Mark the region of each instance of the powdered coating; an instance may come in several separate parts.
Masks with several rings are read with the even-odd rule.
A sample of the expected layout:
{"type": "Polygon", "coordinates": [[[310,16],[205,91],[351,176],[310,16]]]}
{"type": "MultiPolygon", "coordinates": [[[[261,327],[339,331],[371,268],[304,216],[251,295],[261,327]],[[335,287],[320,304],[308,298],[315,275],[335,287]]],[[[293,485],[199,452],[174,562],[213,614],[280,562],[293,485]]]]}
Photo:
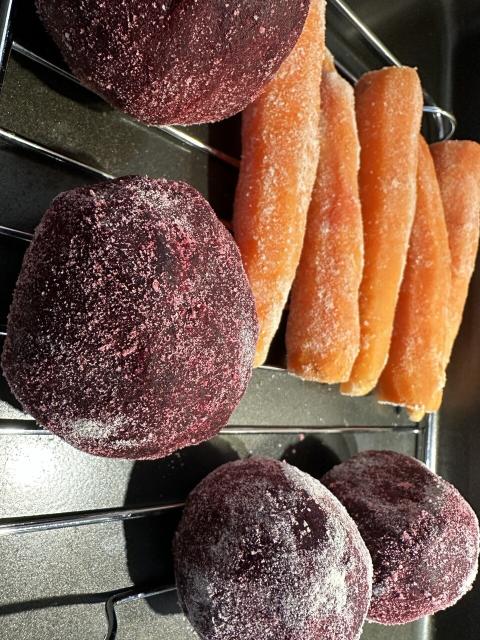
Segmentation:
{"type": "Polygon", "coordinates": [[[360,321],[360,351],[354,363],[349,381],[341,385],[341,392],[349,395],[366,395],[375,387],[387,360],[393,326],[396,304],[406,262],[410,234],[415,212],[418,148],[423,102],[420,80],[415,70],[407,67],[390,67],[364,74],[355,87],[355,101],[358,130],[361,150],[360,159],[359,184],[364,233],[364,268],[359,299],[360,321]]]}
{"type": "Polygon", "coordinates": [[[39,15],[61,51],[67,63],[78,78],[116,107],[149,124],[188,124],[220,120],[241,111],[254,99],[279,67],[298,39],[308,12],[309,0],[117,0],[110,2],[95,0],[35,0],[39,15]]]}
{"type": "Polygon", "coordinates": [[[260,330],[255,366],[259,366],[265,361],[271,341],[279,325],[300,258],[305,230],[307,213],[311,198],[319,156],[320,82],[324,50],[325,26],[325,0],[313,0],[305,27],[294,49],[260,97],[245,110],[242,119],[242,159],[236,193],[233,220],[234,232],[256,301],[260,330]]]}
{"type": "Polygon", "coordinates": [[[321,81],[320,156],[301,257],[292,289],[286,336],[288,369],[303,378],[331,384],[348,380],[359,349],[360,332],[359,313],[359,289],[363,271],[363,227],[358,185],[359,156],[360,150],[356,124],[353,88],[335,72],[332,60],[327,58],[321,81]]]}
{"type": "Polygon", "coordinates": [[[370,620],[386,624],[407,623],[451,606],[470,589],[478,569],[479,531],[477,517],[469,505],[452,485],[430,471],[425,465],[410,457],[390,451],[365,451],[335,467],[323,477],[322,482],[339,498],[355,521],[372,556],[374,571],[372,600],[368,616],[370,620]]]}
{"type": "MultiPolygon", "coordinates": [[[[470,281],[474,271],[479,242],[480,226],[480,145],[472,141],[450,140],[432,145],[431,149],[443,202],[452,262],[452,284],[448,304],[447,334],[444,358],[444,368],[448,365],[455,340],[459,330],[468,293],[470,281]]],[[[438,392],[432,403],[433,409],[438,409],[441,403],[442,393],[438,392]]]]}
{"type": "Polygon", "coordinates": [[[443,390],[445,382],[444,357],[448,314],[448,306],[451,284],[451,262],[447,230],[441,196],[434,165],[428,146],[424,139],[420,136],[418,163],[416,212],[411,233],[406,265],[395,313],[394,328],[387,362],[378,383],[378,396],[381,401],[410,407],[409,414],[434,410],[430,400],[443,390]]]}
{"type": "Polygon", "coordinates": [[[243,394],[250,376],[258,329],[254,302],[236,245],[203,197],[188,184],[130,176],[60,194],[43,217],[25,257],[12,302],[2,361],[3,369],[13,392],[26,410],[42,424],[79,449],[98,455],[126,458],[159,458],[177,449],[213,437],[226,422],[243,394]]]}
{"type": "Polygon", "coordinates": [[[175,567],[178,592],[185,611],[201,638],[208,640],[350,640],[359,638],[370,598],[372,569],[369,555],[354,523],[333,495],[317,481],[285,463],[267,459],[254,458],[224,465],[213,472],[190,494],[174,542],[175,567]]]}

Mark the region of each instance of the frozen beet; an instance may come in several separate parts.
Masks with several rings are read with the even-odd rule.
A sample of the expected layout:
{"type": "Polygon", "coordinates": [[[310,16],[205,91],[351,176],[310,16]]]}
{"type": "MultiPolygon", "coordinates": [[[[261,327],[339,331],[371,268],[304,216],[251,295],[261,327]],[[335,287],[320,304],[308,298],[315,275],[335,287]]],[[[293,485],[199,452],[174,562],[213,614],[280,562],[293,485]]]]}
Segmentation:
{"type": "Polygon", "coordinates": [[[469,590],[477,572],[479,545],[479,531],[477,518],[470,506],[453,486],[432,472],[423,464],[411,457],[390,451],[365,451],[336,466],[323,477],[322,481],[341,501],[356,523],[372,557],[374,572],[372,600],[368,616],[370,620],[385,624],[407,623],[451,606],[469,590]]]}
{"type": "Polygon", "coordinates": [[[175,573],[180,600],[189,619],[203,640],[355,640],[359,638],[370,599],[372,570],[370,557],[353,521],[335,497],[316,480],[286,463],[261,457],[224,464],[205,478],[189,496],[174,542],[175,573]]]}
{"type": "Polygon", "coordinates": [[[55,198],[38,227],[19,276],[10,311],[2,361],[4,372],[15,396],[38,422],[80,449],[98,455],[127,458],[156,458],[214,436],[226,422],[243,394],[250,376],[258,329],[253,297],[234,240],[198,191],[184,183],[129,177],[66,192],[55,198]]]}
{"type": "Polygon", "coordinates": [[[231,0],[227,2],[215,0],[116,0],[112,3],[95,0],[35,0],[39,15],[74,73],[80,80],[118,108],[148,124],[188,124],[220,120],[239,112],[256,97],[292,49],[300,34],[309,9],[309,0],[231,0]]]}

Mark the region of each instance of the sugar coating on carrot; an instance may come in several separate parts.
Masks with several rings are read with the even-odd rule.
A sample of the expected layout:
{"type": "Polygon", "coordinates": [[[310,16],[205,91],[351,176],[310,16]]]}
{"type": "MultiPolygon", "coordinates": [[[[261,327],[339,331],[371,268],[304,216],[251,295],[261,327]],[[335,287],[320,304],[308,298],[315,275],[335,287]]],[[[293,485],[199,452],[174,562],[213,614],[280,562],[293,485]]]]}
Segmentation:
{"type": "Polygon", "coordinates": [[[333,56],[331,52],[327,49],[326,48],[324,53],[323,68],[323,73],[328,72],[332,72],[336,70],[334,57],[333,56]]]}
{"type": "Polygon", "coordinates": [[[426,409],[421,407],[412,407],[408,406],[407,409],[409,417],[412,422],[420,422],[424,418],[426,413],[426,409]]]}
{"type": "Polygon", "coordinates": [[[443,389],[445,383],[444,356],[451,275],[451,261],[443,205],[434,165],[427,143],[420,136],[417,178],[417,196],[415,216],[411,234],[406,266],[396,309],[394,326],[388,360],[380,378],[377,392],[380,401],[409,407],[410,416],[417,419],[421,413],[430,410],[430,398],[443,389]]]}
{"type": "Polygon", "coordinates": [[[365,395],[374,388],[387,360],[398,294],[406,260],[409,238],[415,210],[418,146],[423,100],[419,77],[414,69],[392,67],[365,74],[357,84],[355,93],[357,123],[361,148],[359,184],[364,230],[365,266],[360,291],[360,351],[352,370],[350,380],[342,385],[341,392],[348,395],[365,395]]]}
{"type": "Polygon", "coordinates": [[[359,348],[360,329],[358,297],[363,268],[363,229],[358,187],[358,175],[360,150],[356,125],[353,88],[328,63],[324,65],[321,86],[320,157],[316,180],[307,219],[307,225],[301,258],[291,294],[286,337],[288,369],[305,379],[328,383],[337,383],[348,379],[359,348]]]}
{"type": "MultiPolygon", "coordinates": [[[[480,145],[472,141],[446,141],[432,145],[431,149],[443,202],[451,257],[452,283],[449,297],[447,330],[444,359],[444,369],[448,364],[456,337],[460,328],[470,282],[474,269],[479,242],[480,224],[480,145]]],[[[440,407],[442,396],[440,391],[431,401],[431,410],[435,411],[440,407]]]]}
{"type": "Polygon", "coordinates": [[[313,0],[303,32],[294,49],[260,97],[244,111],[242,127],[242,161],[235,199],[233,223],[234,233],[255,298],[260,330],[254,366],[259,366],[265,361],[271,341],[278,327],[300,257],[305,230],[307,212],[311,197],[318,161],[319,148],[320,82],[324,50],[325,24],[325,4],[323,0],[313,0]]]}

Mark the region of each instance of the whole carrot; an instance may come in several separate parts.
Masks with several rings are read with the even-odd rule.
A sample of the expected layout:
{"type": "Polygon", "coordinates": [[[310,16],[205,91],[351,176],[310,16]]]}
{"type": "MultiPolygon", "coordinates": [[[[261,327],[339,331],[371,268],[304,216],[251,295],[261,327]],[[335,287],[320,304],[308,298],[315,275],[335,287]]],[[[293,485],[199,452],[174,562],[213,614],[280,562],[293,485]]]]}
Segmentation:
{"type": "Polygon", "coordinates": [[[418,145],[423,100],[419,77],[414,69],[392,67],[368,73],[360,79],[355,91],[357,123],[361,148],[359,182],[364,230],[365,266],[360,291],[360,350],[348,382],[342,383],[341,392],[350,395],[365,395],[374,388],[386,363],[392,334],[396,303],[407,255],[408,243],[415,210],[418,145]]]}
{"type": "Polygon", "coordinates": [[[291,53],[259,98],[246,109],[243,115],[242,134],[242,159],[235,200],[233,223],[234,233],[255,298],[260,329],[255,365],[259,366],[265,361],[271,341],[278,327],[300,258],[306,223],[306,217],[316,173],[319,149],[320,81],[324,50],[324,0],[313,0],[302,35],[291,53]]]}
{"type": "Polygon", "coordinates": [[[286,337],[288,369],[305,379],[328,383],[336,383],[348,380],[359,349],[360,330],[358,297],[363,268],[363,231],[358,186],[358,175],[360,150],[356,123],[353,88],[337,74],[330,59],[326,57],[321,85],[320,156],[315,185],[307,218],[307,225],[302,253],[291,295],[286,337]]]}
{"type": "Polygon", "coordinates": [[[435,167],[427,143],[420,136],[417,181],[417,199],[415,216],[411,234],[406,266],[396,309],[394,327],[387,364],[379,380],[378,395],[380,401],[407,406],[412,417],[416,418],[419,414],[430,410],[430,399],[442,390],[445,382],[444,356],[451,277],[451,264],[447,230],[440,190],[435,171],[435,167]]]}

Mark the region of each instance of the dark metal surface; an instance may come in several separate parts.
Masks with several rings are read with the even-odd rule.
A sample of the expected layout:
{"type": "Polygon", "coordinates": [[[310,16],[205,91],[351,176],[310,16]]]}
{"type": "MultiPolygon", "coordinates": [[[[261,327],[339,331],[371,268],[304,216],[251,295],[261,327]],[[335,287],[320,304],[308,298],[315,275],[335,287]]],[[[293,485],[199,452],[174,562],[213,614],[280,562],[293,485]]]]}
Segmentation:
{"type": "MultiPolygon", "coordinates": [[[[299,431],[320,425],[326,428],[320,436],[277,433],[258,435],[224,435],[155,463],[98,459],[79,452],[53,436],[10,434],[0,437],[0,518],[111,509],[134,510],[149,505],[182,501],[197,482],[220,463],[253,453],[284,458],[319,477],[338,460],[365,448],[389,448],[415,455],[423,454],[425,443],[413,430],[329,433],[333,426],[411,426],[405,414],[377,404],[373,398],[343,399],[335,388],[302,382],[281,371],[256,370],[246,396],[230,421],[230,427],[296,426],[299,431]]],[[[239,158],[238,118],[218,126],[185,128],[183,139],[171,131],[145,128],[116,112],[67,77],[61,77],[23,55],[21,47],[26,46],[56,65],[63,65],[56,51],[37,23],[29,1],[20,2],[14,33],[18,46],[9,63],[0,104],[0,127],[70,157],[109,175],[139,173],[187,180],[205,194],[221,217],[229,218],[236,177],[236,167],[207,152],[210,146],[233,158],[239,158]],[[195,135],[204,146],[189,142],[189,134],[195,135]]],[[[114,591],[130,586],[146,590],[172,583],[170,543],[178,518],[178,510],[148,518],[0,538],[0,639],[99,639],[105,635],[104,603],[114,591]]],[[[404,63],[418,64],[427,89],[443,107],[468,105],[468,88],[456,80],[465,71],[456,66],[454,54],[464,41],[458,35],[467,29],[467,16],[460,9],[466,2],[354,0],[349,2],[404,63]]],[[[451,370],[445,408],[441,415],[440,472],[453,479],[479,510],[480,489],[474,454],[480,454],[480,438],[475,428],[480,411],[476,391],[480,369],[479,301],[472,300],[451,370]]],[[[41,156],[32,149],[15,147],[4,138],[0,142],[0,224],[31,232],[51,199],[59,191],[92,181],[92,173],[41,156]]],[[[166,593],[153,599],[120,604],[118,639],[188,640],[196,637],[178,607],[174,593],[166,593]]],[[[367,624],[362,640],[423,640],[451,638],[474,640],[480,628],[478,589],[448,613],[396,629],[367,624]]],[[[335,56],[360,70],[381,66],[378,57],[357,41],[353,31],[332,19],[329,37],[335,56]]],[[[5,324],[8,304],[26,243],[0,237],[0,324],[5,324]]],[[[0,389],[0,419],[11,425],[25,422],[4,382],[0,389]]],[[[474,11],[467,30],[474,41],[474,11]]],[[[456,109],[462,131],[466,130],[461,108],[456,109]]]]}

